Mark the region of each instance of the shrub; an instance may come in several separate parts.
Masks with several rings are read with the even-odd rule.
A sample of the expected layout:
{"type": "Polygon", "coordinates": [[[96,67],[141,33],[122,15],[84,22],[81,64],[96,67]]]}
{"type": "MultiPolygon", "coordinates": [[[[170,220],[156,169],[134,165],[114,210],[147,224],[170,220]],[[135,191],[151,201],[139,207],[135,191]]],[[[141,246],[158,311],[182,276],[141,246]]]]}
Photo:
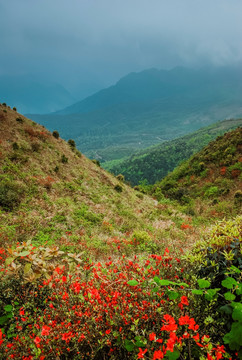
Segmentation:
{"type": "Polygon", "coordinates": [[[69,139],[68,142],[68,143],[73,150],[76,146],[75,141],[73,139],[69,139]]]}
{"type": "Polygon", "coordinates": [[[96,165],[100,167],[100,162],[98,160],[94,159],[91,161],[96,165]]]}
{"type": "Polygon", "coordinates": [[[5,180],[7,181],[2,181],[0,184],[0,205],[3,209],[7,211],[11,211],[19,205],[21,200],[21,196],[23,192],[23,188],[19,185],[9,180],[5,180]]]}
{"type": "Polygon", "coordinates": [[[22,123],[25,121],[20,117],[17,117],[16,120],[17,122],[22,123]]]}
{"type": "Polygon", "coordinates": [[[32,151],[34,152],[38,152],[40,149],[40,144],[37,142],[35,142],[31,144],[32,151]]]}
{"type": "Polygon", "coordinates": [[[124,175],[122,174],[120,174],[116,176],[117,180],[122,181],[120,182],[124,182],[124,175]]]}
{"type": "Polygon", "coordinates": [[[219,188],[216,186],[211,186],[205,191],[204,195],[207,197],[213,197],[218,195],[219,193],[219,188]]]}
{"type": "Polygon", "coordinates": [[[241,243],[241,217],[238,217],[234,220],[224,221],[220,222],[214,226],[205,240],[196,244],[192,252],[189,253],[187,260],[193,264],[192,272],[193,279],[198,277],[199,290],[192,291],[197,297],[194,309],[198,309],[198,313],[201,314],[201,319],[203,323],[210,326],[210,331],[214,333],[214,341],[218,342],[223,342],[229,345],[230,350],[239,352],[238,358],[242,359],[242,318],[241,314],[242,308],[241,304],[242,298],[241,277],[242,259],[242,255],[240,247],[241,243]]]}
{"type": "Polygon", "coordinates": [[[56,137],[54,138],[59,139],[59,132],[55,130],[52,132],[53,137],[56,137]]]}
{"type": "Polygon", "coordinates": [[[242,192],[241,190],[237,190],[234,195],[234,200],[235,204],[241,204],[242,202],[242,192]]]}
{"type": "Polygon", "coordinates": [[[19,148],[19,146],[15,141],[12,145],[13,150],[18,150],[19,148]]]}
{"type": "Polygon", "coordinates": [[[12,110],[17,111],[17,108],[15,107],[12,108],[14,109],[12,110]]]}
{"type": "Polygon", "coordinates": [[[118,184],[114,186],[114,190],[121,193],[123,190],[122,186],[121,186],[118,184]]]}
{"type": "Polygon", "coordinates": [[[68,162],[68,158],[63,154],[61,158],[61,162],[63,163],[67,163],[68,162]]]}

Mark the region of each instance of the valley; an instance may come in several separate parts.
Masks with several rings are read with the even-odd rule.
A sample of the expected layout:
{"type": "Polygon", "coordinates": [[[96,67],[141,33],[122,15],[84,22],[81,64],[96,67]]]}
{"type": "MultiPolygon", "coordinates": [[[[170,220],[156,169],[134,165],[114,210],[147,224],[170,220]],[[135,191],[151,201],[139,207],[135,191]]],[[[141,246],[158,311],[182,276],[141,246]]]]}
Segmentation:
{"type": "MultiPolygon", "coordinates": [[[[114,176],[100,167],[97,161],[88,159],[78,149],[73,139],[66,141],[60,137],[57,126],[52,132],[4,104],[0,104],[0,327],[0,359],[95,359],[198,359],[241,358],[241,295],[241,241],[241,202],[241,133],[240,120],[225,121],[202,130],[200,139],[214,139],[203,146],[203,140],[199,142],[203,148],[154,185],[140,185],[132,189],[121,174],[114,176]],[[219,130],[222,134],[215,139],[219,130]]],[[[198,143],[198,131],[194,136],[194,141],[198,143]]],[[[192,142],[192,136],[188,135],[188,144],[192,142]]],[[[174,140],[177,145],[180,140],[174,140]]]]}

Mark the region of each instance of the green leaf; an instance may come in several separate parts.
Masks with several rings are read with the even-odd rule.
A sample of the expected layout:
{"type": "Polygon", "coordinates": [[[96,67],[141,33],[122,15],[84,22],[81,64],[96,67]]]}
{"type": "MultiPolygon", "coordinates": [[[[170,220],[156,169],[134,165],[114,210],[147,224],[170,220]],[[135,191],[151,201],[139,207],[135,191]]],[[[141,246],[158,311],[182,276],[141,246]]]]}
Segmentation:
{"type": "Polygon", "coordinates": [[[161,280],[159,277],[155,276],[153,280],[155,281],[153,282],[157,282],[155,283],[159,285],[161,280]]]}
{"type": "Polygon", "coordinates": [[[233,350],[239,350],[242,343],[242,323],[236,322],[235,321],[232,325],[231,330],[230,332],[226,334],[223,338],[223,340],[225,344],[229,344],[230,349],[233,350]]]}
{"type": "Polygon", "coordinates": [[[232,289],[234,285],[235,287],[237,284],[236,280],[231,277],[227,277],[226,279],[222,281],[222,286],[228,289],[232,289]]]}
{"type": "Polygon", "coordinates": [[[241,270],[235,266],[233,264],[230,268],[231,272],[234,273],[240,274],[241,272],[241,270]]]}
{"type": "Polygon", "coordinates": [[[188,289],[189,285],[186,283],[182,282],[176,285],[187,287],[188,289]]]}
{"type": "Polygon", "coordinates": [[[8,320],[8,317],[7,316],[4,316],[0,317],[0,325],[1,325],[5,324],[8,320]]]}
{"type": "Polygon", "coordinates": [[[125,339],[124,346],[126,350],[130,352],[134,350],[135,346],[133,342],[131,340],[125,339]]]}
{"type": "Polygon", "coordinates": [[[11,312],[13,307],[11,306],[13,305],[6,305],[4,308],[5,311],[7,312],[11,312]]]}
{"type": "Polygon", "coordinates": [[[169,360],[177,360],[180,356],[180,352],[175,350],[176,351],[170,352],[172,351],[167,351],[166,355],[167,355],[169,360]]]}
{"type": "Polygon", "coordinates": [[[8,257],[5,261],[5,265],[7,266],[11,264],[14,260],[14,258],[12,257],[8,257]]]}
{"type": "Polygon", "coordinates": [[[136,336],[135,338],[136,342],[135,341],[135,346],[140,347],[144,347],[145,345],[143,341],[141,340],[140,336],[136,336]]]}
{"type": "Polygon", "coordinates": [[[26,274],[30,271],[31,267],[31,263],[26,263],[24,267],[24,274],[26,274]]]}
{"type": "Polygon", "coordinates": [[[197,280],[199,287],[200,288],[209,288],[211,284],[208,280],[202,279],[198,279],[200,280],[197,280]]]}
{"type": "Polygon", "coordinates": [[[197,295],[203,295],[203,291],[201,290],[194,289],[193,291],[192,289],[192,294],[197,295]]]}
{"type": "Polygon", "coordinates": [[[160,289],[159,287],[154,287],[156,288],[152,289],[152,293],[153,292],[157,293],[160,289]]]}
{"type": "Polygon", "coordinates": [[[19,253],[18,256],[25,257],[30,254],[30,251],[25,250],[25,251],[19,253]]]}
{"type": "Polygon", "coordinates": [[[242,283],[240,283],[239,285],[238,283],[238,288],[236,290],[236,294],[238,295],[242,295],[242,283]]]}
{"type": "Polygon", "coordinates": [[[210,301],[214,298],[214,295],[215,297],[217,293],[216,289],[209,289],[207,290],[206,291],[205,298],[210,301]]]}
{"type": "Polygon", "coordinates": [[[167,294],[170,300],[174,300],[178,298],[179,297],[179,293],[171,290],[169,290],[168,289],[167,294]]]}
{"type": "Polygon", "coordinates": [[[235,295],[230,292],[228,292],[224,294],[225,299],[228,301],[232,301],[237,297],[235,295]]]}
{"type": "Polygon", "coordinates": [[[242,304],[237,302],[234,302],[230,305],[232,305],[234,309],[232,315],[233,320],[237,320],[241,322],[242,322],[242,304]]]}
{"type": "Polygon", "coordinates": [[[231,315],[232,313],[232,308],[230,304],[227,304],[219,308],[220,311],[228,315],[231,315]]]}
{"type": "Polygon", "coordinates": [[[139,283],[135,280],[131,280],[127,282],[128,285],[133,286],[137,286],[139,283]]]}
{"type": "Polygon", "coordinates": [[[160,281],[159,285],[162,286],[166,286],[171,284],[172,282],[168,280],[164,279],[160,280],[160,281]]]}

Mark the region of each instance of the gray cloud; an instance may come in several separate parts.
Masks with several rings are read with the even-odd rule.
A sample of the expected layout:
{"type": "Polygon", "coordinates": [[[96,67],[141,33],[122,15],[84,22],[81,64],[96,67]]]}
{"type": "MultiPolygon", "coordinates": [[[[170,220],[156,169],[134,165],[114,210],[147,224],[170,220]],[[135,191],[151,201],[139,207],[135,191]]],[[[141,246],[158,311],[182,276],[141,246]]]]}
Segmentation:
{"type": "Polygon", "coordinates": [[[139,71],[149,67],[166,68],[171,68],[178,65],[197,66],[208,64],[222,65],[242,61],[242,24],[241,20],[242,4],[241,0],[80,0],[0,0],[0,42],[1,46],[0,67],[0,75],[9,74],[31,74],[54,81],[57,81],[73,90],[77,90],[80,84],[92,88],[109,85],[130,71],[139,71]]]}

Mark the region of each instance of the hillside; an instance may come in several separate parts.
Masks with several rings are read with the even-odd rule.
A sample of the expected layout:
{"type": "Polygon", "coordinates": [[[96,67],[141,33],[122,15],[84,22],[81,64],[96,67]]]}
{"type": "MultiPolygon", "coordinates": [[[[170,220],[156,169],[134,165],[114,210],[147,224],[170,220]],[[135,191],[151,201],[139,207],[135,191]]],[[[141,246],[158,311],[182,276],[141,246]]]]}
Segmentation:
{"type": "Polygon", "coordinates": [[[183,214],[178,215],[169,205],[161,206],[152,199],[135,191],[85,157],[80,152],[60,138],[56,138],[44,128],[7,107],[0,105],[0,176],[1,180],[0,191],[0,224],[3,244],[6,238],[10,242],[25,241],[30,240],[36,244],[57,244],[64,248],[72,248],[91,249],[99,255],[112,252],[117,238],[130,242],[135,231],[143,231],[148,240],[151,236],[157,239],[153,245],[152,241],[148,246],[163,247],[163,238],[171,237],[179,239],[183,235],[179,225],[185,220],[183,214]],[[173,221],[177,222],[172,232],[169,227],[173,221]]]}
{"type": "Polygon", "coordinates": [[[162,143],[139,152],[124,160],[107,162],[102,165],[104,168],[116,175],[123,174],[126,181],[131,183],[133,186],[138,184],[142,181],[146,180],[148,184],[153,184],[163,178],[183,161],[189,158],[200,150],[219,135],[222,135],[226,132],[242,125],[242,119],[233,119],[229,120],[224,120],[182,137],[162,143]]]}
{"type": "MultiPolygon", "coordinates": [[[[229,218],[216,223],[219,213],[209,217],[181,212],[181,205],[164,197],[158,187],[154,190],[159,201],[136,191],[123,183],[121,177],[115,177],[106,172],[78,151],[72,138],[67,143],[59,137],[57,131],[51,133],[42,126],[21,115],[6,105],[0,105],[0,360],[14,359],[19,360],[85,360],[190,359],[242,359],[241,278],[242,263],[241,250],[241,215],[231,219],[231,213],[223,214],[229,218]]],[[[209,181],[216,180],[218,165],[222,177],[231,175],[230,195],[236,202],[235,210],[239,211],[239,202],[242,198],[233,193],[239,183],[241,139],[241,128],[211,143],[204,152],[194,156],[186,170],[195,172],[198,180],[206,169],[209,181]]],[[[209,184],[209,195],[215,191],[214,186],[209,184]]],[[[166,178],[166,184],[170,183],[172,189],[175,182],[166,178]]],[[[178,170],[181,181],[185,171],[178,170]]],[[[201,204],[206,204],[201,197],[201,204]]]]}
{"type": "Polygon", "coordinates": [[[242,88],[240,79],[242,71],[240,66],[232,68],[228,67],[214,68],[209,67],[195,70],[183,68],[175,68],[169,71],[151,69],[138,73],[132,73],[119,80],[115,85],[101,91],[57,113],[48,115],[28,115],[34,120],[52,130],[57,128],[65,139],[74,138],[79,149],[90,158],[96,158],[102,162],[122,158],[142,149],[159,143],[165,140],[173,139],[225,118],[233,118],[242,116],[241,100],[242,88]]]}
{"type": "Polygon", "coordinates": [[[155,185],[153,190],[159,193],[161,190],[166,196],[179,201],[183,204],[185,204],[198,214],[205,212],[213,216],[218,216],[222,217],[232,213],[240,212],[242,203],[242,183],[241,179],[242,167],[242,127],[238,128],[218,137],[199,152],[183,163],[179,166],[159,183],[155,185]]]}

